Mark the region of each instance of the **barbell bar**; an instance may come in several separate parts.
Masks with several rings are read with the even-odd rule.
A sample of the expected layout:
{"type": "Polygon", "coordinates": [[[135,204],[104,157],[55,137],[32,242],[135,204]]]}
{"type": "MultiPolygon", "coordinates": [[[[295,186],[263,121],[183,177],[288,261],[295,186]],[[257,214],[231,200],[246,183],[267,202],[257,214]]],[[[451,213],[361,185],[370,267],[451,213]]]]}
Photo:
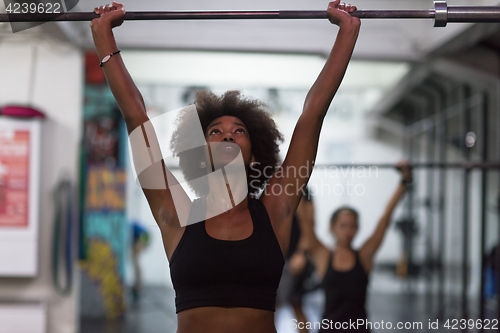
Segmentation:
{"type": "MultiPolygon", "coordinates": [[[[443,169],[496,169],[500,170],[500,162],[416,162],[408,164],[411,168],[426,169],[430,169],[434,168],[443,169]]],[[[391,169],[396,168],[396,163],[377,163],[369,164],[365,163],[361,164],[347,164],[315,164],[314,167],[317,168],[340,168],[344,169],[349,168],[368,168],[391,169]]]]}
{"type": "MultiPolygon", "coordinates": [[[[421,162],[409,163],[409,166],[413,169],[445,169],[468,170],[475,169],[496,170],[500,170],[500,161],[496,162],[421,162]]],[[[332,163],[334,164],[315,164],[311,167],[317,168],[330,169],[334,168],[351,170],[352,169],[356,172],[360,170],[354,170],[354,168],[362,168],[367,169],[371,168],[384,169],[396,169],[396,163],[350,163],[338,164],[332,163]]],[[[177,165],[167,165],[168,170],[180,170],[181,168],[177,165]]]]}
{"type": "MultiPolygon", "coordinates": [[[[428,10],[357,10],[350,15],[364,19],[435,19],[435,27],[445,27],[448,22],[456,22],[489,23],[500,22],[500,6],[448,6],[445,1],[434,1],[435,8],[428,10]]],[[[134,11],[125,13],[124,20],[202,20],[243,19],[327,19],[327,12],[323,10],[280,10],[278,11],[172,11],[162,12],[134,11]]],[[[42,13],[16,13],[0,14],[0,22],[37,22],[60,21],[89,21],[100,16],[93,12],[42,13]]]]}
{"type": "MultiPolygon", "coordinates": [[[[500,170],[500,161],[498,162],[423,162],[409,163],[409,167],[413,169],[445,169],[468,170],[476,169],[495,170],[500,170]]],[[[331,168],[346,169],[350,170],[356,168],[360,168],[367,169],[371,168],[384,169],[396,169],[396,163],[351,163],[335,164],[337,163],[323,164],[319,163],[311,166],[314,168],[333,169],[331,168]]],[[[177,165],[167,165],[168,170],[181,170],[181,168],[177,165]]],[[[354,170],[355,173],[360,170],[354,170]]]]}

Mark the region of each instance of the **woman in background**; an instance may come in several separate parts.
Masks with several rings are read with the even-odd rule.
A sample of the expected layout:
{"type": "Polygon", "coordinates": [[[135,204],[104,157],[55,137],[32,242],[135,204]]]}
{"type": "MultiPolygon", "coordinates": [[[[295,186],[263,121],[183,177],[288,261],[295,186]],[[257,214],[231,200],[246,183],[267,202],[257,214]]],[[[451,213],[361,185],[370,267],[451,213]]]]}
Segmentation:
{"type": "Polygon", "coordinates": [[[332,215],[330,221],[330,231],[336,240],[335,248],[332,252],[316,238],[314,230],[313,209],[312,202],[306,202],[305,210],[297,211],[301,228],[307,240],[304,245],[311,257],[319,277],[322,279],[326,297],[323,319],[329,322],[325,327],[323,320],[320,332],[332,332],[336,331],[347,332],[369,332],[365,325],[353,328],[350,322],[356,323],[357,319],[367,320],[365,305],[368,280],[373,264],[373,257],[380,246],[389,224],[394,209],[405,193],[407,184],[411,182],[412,176],[411,168],[407,162],[399,162],[396,167],[401,173],[401,181],[386,207],[384,212],[378,223],[375,232],[368,238],[360,249],[356,250],[352,248],[352,241],[358,232],[358,214],[356,210],[347,206],[340,207],[332,215]]]}
{"type": "MultiPolygon", "coordinates": [[[[294,312],[297,322],[308,322],[307,318],[303,310],[303,297],[305,293],[315,290],[318,286],[311,287],[308,283],[313,275],[314,271],[314,266],[312,262],[308,257],[304,245],[306,240],[300,231],[298,219],[298,215],[304,216],[310,214],[309,219],[313,218],[312,211],[306,209],[307,202],[312,200],[309,192],[306,187],[293,219],[289,249],[286,258],[286,260],[277,294],[277,306],[290,305],[294,312]]],[[[308,333],[308,330],[305,326],[299,329],[299,333],[308,333]]]]}
{"type": "Polygon", "coordinates": [[[140,253],[149,245],[150,241],[150,235],[147,229],[143,225],[136,221],[133,221],[131,225],[132,233],[132,262],[134,270],[135,279],[132,288],[132,299],[133,303],[137,302],[140,296],[142,287],[142,271],[139,262],[138,258],[140,253]]]}

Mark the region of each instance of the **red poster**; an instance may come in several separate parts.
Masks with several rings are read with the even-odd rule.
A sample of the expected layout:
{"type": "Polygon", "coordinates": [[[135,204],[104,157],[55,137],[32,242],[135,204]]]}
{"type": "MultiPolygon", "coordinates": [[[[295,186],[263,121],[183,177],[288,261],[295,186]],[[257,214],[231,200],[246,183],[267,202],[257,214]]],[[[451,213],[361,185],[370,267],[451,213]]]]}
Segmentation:
{"type": "Polygon", "coordinates": [[[23,227],[28,227],[28,218],[29,208],[28,204],[29,192],[30,132],[26,130],[18,130],[10,131],[2,130],[0,133],[0,226],[23,227]]]}

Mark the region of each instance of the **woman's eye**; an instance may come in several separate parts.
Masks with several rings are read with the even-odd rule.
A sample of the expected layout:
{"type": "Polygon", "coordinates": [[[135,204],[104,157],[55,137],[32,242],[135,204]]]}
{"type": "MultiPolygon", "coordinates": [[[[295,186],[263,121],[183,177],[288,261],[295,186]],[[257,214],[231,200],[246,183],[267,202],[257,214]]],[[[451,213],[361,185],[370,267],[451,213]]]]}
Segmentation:
{"type": "Polygon", "coordinates": [[[215,129],[211,131],[210,134],[210,135],[215,134],[217,134],[221,132],[217,129],[215,129]]]}
{"type": "Polygon", "coordinates": [[[242,129],[240,128],[235,131],[236,132],[242,133],[246,132],[242,129]]]}

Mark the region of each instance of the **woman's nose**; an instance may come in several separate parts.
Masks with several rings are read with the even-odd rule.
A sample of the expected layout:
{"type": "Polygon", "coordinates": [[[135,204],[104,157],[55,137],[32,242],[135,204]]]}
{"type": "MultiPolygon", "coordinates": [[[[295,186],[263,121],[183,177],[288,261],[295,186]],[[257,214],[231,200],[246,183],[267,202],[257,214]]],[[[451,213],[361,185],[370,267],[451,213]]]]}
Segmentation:
{"type": "Polygon", "coordinates": [[[229,134],[227,135],[223,138],[223,141],[227,142],[228,141],[234,142],[234,138],[229,134]]]}

